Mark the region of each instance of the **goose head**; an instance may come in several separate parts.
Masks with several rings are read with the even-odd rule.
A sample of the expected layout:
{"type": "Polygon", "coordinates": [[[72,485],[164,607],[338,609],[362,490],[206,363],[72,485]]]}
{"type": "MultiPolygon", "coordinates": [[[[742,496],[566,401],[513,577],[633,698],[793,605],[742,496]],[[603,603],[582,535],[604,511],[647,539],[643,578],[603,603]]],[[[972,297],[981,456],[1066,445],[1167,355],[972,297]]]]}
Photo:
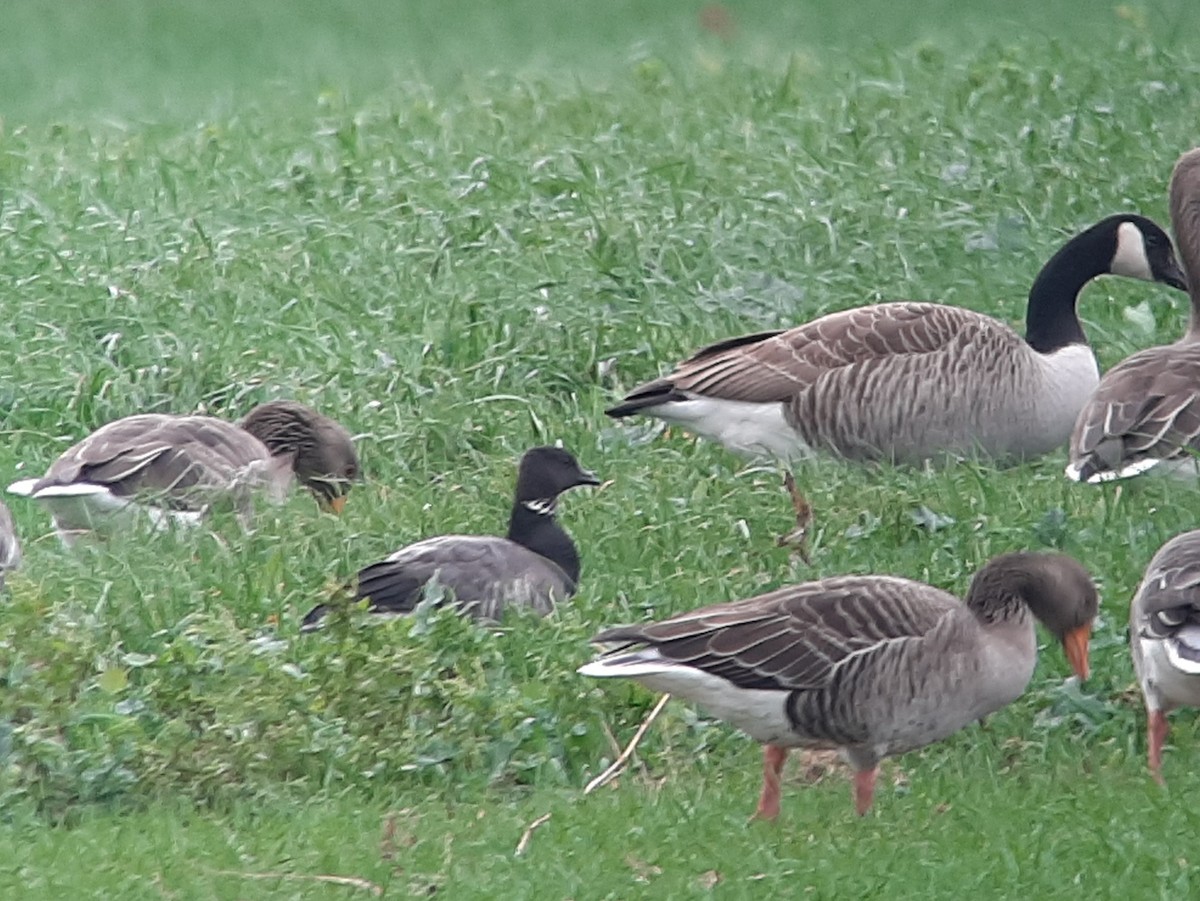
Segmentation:
{"type": "Polygon", "coordinates": [[[253,408],[240,423],[241,428],[258,438],[274,456],[290,456],[292,469],[296,478],[310,490],[324,507],[337,513],[342,511],[350,485],[360,477],[359,461],[349,432],[337,422],[304,405],[289,401],[272,401],[253,408]]]}
{"type": "Polygon", "coordinates": [[[1136,214],[1121,214],[1104,220],[1096,226],[1109,248],[1110,259],[1109,270],[1111,274],[1144,280],[1161,282],[1182,291],[1188,291],[1186,276],[1176,259],[1172,242],[1166,232],[1152,220],[1136,214]]]}
{"type": "Polygon", "coordinates": [[[967,595],[967,604],[987,620],[1002,618],[1014,611],[1013,602],[1023,605],[1046,627],[1063,646],[1066,657],[1076,675],[1082,680],[1089,676],[1088,646],[1093,622],[1099,608],[1098,592],[1088,571],[1076,560],[1063,554],[1019,552],[995,557],[976,574],[967,595]]]}
{"type": "Polygon", "coordinates": [[[599,485],[600,481],[593,472],[583,469],[573,455],[564,449],[551,446],[539,446],[526,451],[520,462],[517,479],[516,502],[528,505],[542,501],[552,501],[560,494],[574,487],[599,485]]]}

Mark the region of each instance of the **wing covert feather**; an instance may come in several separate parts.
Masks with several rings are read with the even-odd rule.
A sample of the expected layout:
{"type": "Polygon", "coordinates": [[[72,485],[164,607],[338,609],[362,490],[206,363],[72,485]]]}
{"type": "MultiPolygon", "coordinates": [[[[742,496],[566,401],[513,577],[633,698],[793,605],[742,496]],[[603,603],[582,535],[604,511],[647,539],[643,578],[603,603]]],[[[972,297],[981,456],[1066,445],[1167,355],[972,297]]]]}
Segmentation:
{"type": "Polygon", "coordinates": [[[764,333],[760,340],[722,342],[699,351],[666,376],[630,393],[633,399],[643,390],[672,388],[724,399],[757,402],[784,402],[809,386],[830,370],[878,359],[893,359],[898,355],[934,353],[944,348],[969,327],[1006,328],[989,317],[961,308],[931,303],[898,302],[873,305],[830,314],[803,325],[779,333],[764,333]]]}
{"type": "Polygon", "coordinates": [[[865,576],[835,578],[785,588],[743,601],[714,605],[657,623],[612,628],[599,633],[592,641],[653,646],[662,657],[710,672],[744,688],[787,690],[819,689],[828,685],[839,667],[850,658],[897,640],[923,636],[960,603],[954,596],[921,583],[891,577],[865,576]]]}
{"type": "Polygon", "coordinates": [[[109,423],[63,453],[34,488],[83,482],[102,485],[118,496],[130,496],[145,492],[179,492],[194,488],[226,487],[247,467],[258,461],[269,459],[269,452],[258,440],[233,424],[207,416],[174,416],[162,414],[139,414],[109,423]]]}
{"type": "Polygon", "coordinates": [[[1182,457],[1189,447],[1200,448],[1200,344],[1179,343],[1145,350],[1129,357],[1105,375],[1092,398],[1079,415],[1071,438],[1070,455],[1072,463],[1079,466],[1085,477],[1098,473],[1114,474],[1128,467],[1182,457]]]}

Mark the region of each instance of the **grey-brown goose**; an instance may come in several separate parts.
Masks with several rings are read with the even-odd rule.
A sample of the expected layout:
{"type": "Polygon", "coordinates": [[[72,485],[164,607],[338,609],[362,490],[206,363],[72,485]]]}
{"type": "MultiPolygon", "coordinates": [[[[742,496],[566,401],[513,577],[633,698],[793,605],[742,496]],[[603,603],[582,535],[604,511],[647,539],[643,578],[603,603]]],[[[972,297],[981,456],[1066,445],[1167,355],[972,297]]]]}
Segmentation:
{"type": "Polygon", "coordinates": [[[0,590],[4,585],[6,573],[19,567],[22,558],[20,546],[14,521],[8,508],[0,501],[0,590]]]}
{"type": "Polygon", "coordinates": [[[1080,679],[1088,676],[1088,638],[1098,606],[1097,592],[1086,570],[1072,558],[1058,554],[1014,553],[993,558],[974,576],[964,604],[947,592],[923,583],[889,576],[840,576],[788,587],[749,599],[710,606],[657,623],[606,629],[592,641],[620,646],[578,669],[584,676],[632,678],[652,689],[692,700],[764,745],[764,783],[755,816],[770,819],[778,815],[781,772],[790,747],[838,748],[854,770],[854,803],[860,816],[871,807],[878,764],[882,759],[928,745],[1007,705],[1023,692],[1036,666],[1036,640],[1031,618],[1037,617],[1063,644],[1072,667],[1080,679]]]}
{"type": "Polygon", "coordinates": [[[1200,149],[1193,149],[1178,159],[1170,183],[1171,217],[1181,261],[1190,286],[1191,310],[1187,331],[1178,342],[1137,352],[1107,372],[1086,406],[1080,411],[1071,438],[1067,477],[1079,481],[1096,483],[1133,476],[1156,467],[1165,472],[1196,474],[1194,452],[1200,449],[1200,149]]]}
{"type": "Polygon", "coordinates": [[[348,485],[358,476],[358,459],[349,434],[342,426],[303,405],[288,401],[273,401],[253,409],[240,425],[203,415],[137,414],[108,423],[60,455],[41,478],[24,479],[9,486],[10,493],[31,497],[48,505],[63,542],[71,543],[80,533],[113,525],[142,510],[156,522],[196,522],[216,499],[229,498],[242,510],[253,490],[262,489],[274,500],[281,501],[294,474],[327,506],[340,511],[348,485]]]}
{"type": "Polygon", "coordinates": [[[1168,237],[1153,221],[1131,213],[1108,217],[1069,240],[1043,267],[1030,290],[1024,339],[1000,320],[964,308],[928,303],[883,303],[831,314],[789,330],[755,334],[723,341],[700,350],[665,376],[639,386],[606,413],[618,418],[642,413],[674,423],[737,452],[795,459],[819,450],[855,460],[919,461],[944,455],[981,453],[1002,460],[1046,453],[1066,443],[1077,415],[1099,380],[1097,364],[1076,312],[1077,297],[1088,282],[1106,272],[1186,288],[1168,237]]]}
{"type": "Polygon", "coordinates": [[[1200,706],[1200,529],[1179,535],[1164,544],[1150,562],[1131,604],[1130,617],[1130,637],[1132,658],[1143,694],[1148,718],[1148,757],[1150,772],[1162,784],[1162,749],[1168,730],[1167,712],[1185,706],[1200,706]]]}
{"type": "MultiPolygon", "coordinates": [[[[528,450],[521,459],[507,536],[444,535],[423,540],[400,549],[383,561],[363,568],[358,574],[353,586],[355,599],[369,599],[368,611],[381,614],[410,614],[425,594],[426,585],[435,580],[465,613],[485,621],[497,621],[509,605],[527,606],[542,616],[550,613],[555,603],[574,594],[580,575],[580,558],[571,537],[556,520],[557,496],[574,487],[600,484],[594,473],[583,469],[572,454],[561,448],[545,446],[528,450]]],[[[304,631],[315,629],[330,610],[324,603],[308,612],[301,623],[304,631]]]]}

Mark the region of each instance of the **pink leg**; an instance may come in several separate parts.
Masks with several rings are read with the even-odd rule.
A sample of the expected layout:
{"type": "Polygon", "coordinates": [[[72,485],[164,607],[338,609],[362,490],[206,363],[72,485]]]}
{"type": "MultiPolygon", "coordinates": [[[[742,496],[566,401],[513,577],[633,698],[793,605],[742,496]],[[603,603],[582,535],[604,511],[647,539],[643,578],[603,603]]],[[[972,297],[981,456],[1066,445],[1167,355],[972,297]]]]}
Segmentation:
{"type": "Polygon", "coordinates": [[[1158,784],[1165,785],[1165,781],[1162,775],[1162,751],[1169,727],[1166,715],[1163,710],[1148,711],[1148,745],[1149,767],[1152,776],[1158,784]]]}
{"type": "Polygon", "coordinates": [[[876,779],[878,772],[878,766],[865,770],[856,770],[854,776],[854,795],[855,809],[859,816],[864,816],[870,809],[872,805],[876,779]]]}
{"type": "Polygon", "coordinates": [[[782,772],[789,752],[787,748],[768,744],[764,745],[763,764],[763,784],[759,802],[753,818],[768,820],[773,820],[778,816],[780,809],[780,796],[782,772]]]}

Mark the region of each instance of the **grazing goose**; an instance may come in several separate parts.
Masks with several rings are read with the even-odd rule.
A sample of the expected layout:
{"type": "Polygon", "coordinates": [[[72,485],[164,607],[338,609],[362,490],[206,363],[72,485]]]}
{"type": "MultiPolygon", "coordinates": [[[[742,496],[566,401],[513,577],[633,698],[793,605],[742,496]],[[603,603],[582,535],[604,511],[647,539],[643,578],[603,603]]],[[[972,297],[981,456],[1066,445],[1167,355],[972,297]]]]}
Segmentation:
{"type": "Polygon", "coordinates": [[[780,778],[791,747],[839,749],[854,770],[854,801],[860,816],[870,809],[879,762],[944,738],[1010,703],[1024,691],[1036,663],[1036,642],[1031,616],[1036,617],[1062,642],[1071,665],[1080,679],[1088,676],[1088,640],[1098,605],[1097,592],[1086,570],[1072,558],[1056,554],[1014,553],[993,558],[974,576],[964,604],[947,592],[919,582],[888,576],[842,576],[792,586],[746,600],[713,605],[657,623],[612,628],[599,633],[592,641],[621,645],[578,669],[587,676],[632,678],[654,690],[686,697],[764,744],[764,782],[755,816],[772,820],[779,812],[780,778]]]}
{"type": "Polygon", "coordinates": [[[62,541],[69,544],[83,532],[108,525],[141,509],[155,521],[196,522],[216,498],[231,496],[240,510],[246,507],[251,489],[264,488],[271,498],[281,502],[294,473],[328,507],[340,512],[348,484],[358,476],[358,460],[349,434],[342,426],[302,405],[282,400],[259,405],[238,425],[205,415],[137,414],[108,423],[60,455],[42,478],[21,480],[9,486],[9,492],[47,503],[62,541]]]}
{"type": "Polygon", "coordinates": [[[1191,310],[1188,329],[1182,338],[1173,344],[1150,348],[1132,355],[1106,373],[1089,402],[1080,412],[1071,438],[1067,476],[1076,481],[1096,483],[1129,477],[1157,467],[1170,474],[1193,475],[1197,472],[1194,452],[1200,449],[1200,147],[1183,155],[1175,166],[1170,185],[1170,212],[1180,256],[1190,286],[1191,310]]]}
{"type": "MultiPolygon", "coordinates": [[[[573,487],[600,484],[593,472],[582,469],[574,457],[562,448],[543,446],[528,450],[521,459],[507,536],[444,535],[419,541],[396,551],[385,560],[363,568],[357,575],[354,599],[369,599],[369,611],[382,614],[409,614],[423,597],[426,584],[434,581],[446,588],[463,611],[481,620],[497,621],[509,605],[528,606],[541,615],[549,614],[555,603],[574,594],[580,574],[580,560],[574,543],[556,519],[557,496],[573,487]]],[[[302,620],[302,631],[316,628],[330,608],[323,604],[312,609],[302,620]]]]}
{"type": "Polygon", "coordinates": [[[9,510],[4,504],[0,502],[0,589],[3,588],[6,573],[17,568],[22,560],[21,551],[13,519],[9,510]]]}
{"type": "Polygon", "coordinates": [[[1148,717],[1148,767],[1155,780],[1162,784],[1162,749],[1168,730],[1167,712],[1181,706],[1200,706],[1200,529],[1177,536],[1161,547],[1150,563],[1131,605],[1130,618],[1131,653],[1143,694],[1148,717]]]}
{"type": "Polygon", "coordinates": [[[1047,453],[1066,442],[1077,414],[1098,382],[1098,366],[1076,313],[1077,297],[1088,282],[1106,272],[1186,288],[1168,237],[1155,223],[1141,216],[1126,214],[1108,217],[1069,240],[1040,271],[1029,294],[1025,339],[999,320],[967,309],[931,303],[884,303],[830,314],[798,327],[725,340],[702,349],[665,376],[639,386],[606,413],[613,418],[644,414],[679,424],[734,451],[793,460],[821,449],[852,460],[918,461],[946,454],[982,453],[1003,460],[1047,453]]]}

